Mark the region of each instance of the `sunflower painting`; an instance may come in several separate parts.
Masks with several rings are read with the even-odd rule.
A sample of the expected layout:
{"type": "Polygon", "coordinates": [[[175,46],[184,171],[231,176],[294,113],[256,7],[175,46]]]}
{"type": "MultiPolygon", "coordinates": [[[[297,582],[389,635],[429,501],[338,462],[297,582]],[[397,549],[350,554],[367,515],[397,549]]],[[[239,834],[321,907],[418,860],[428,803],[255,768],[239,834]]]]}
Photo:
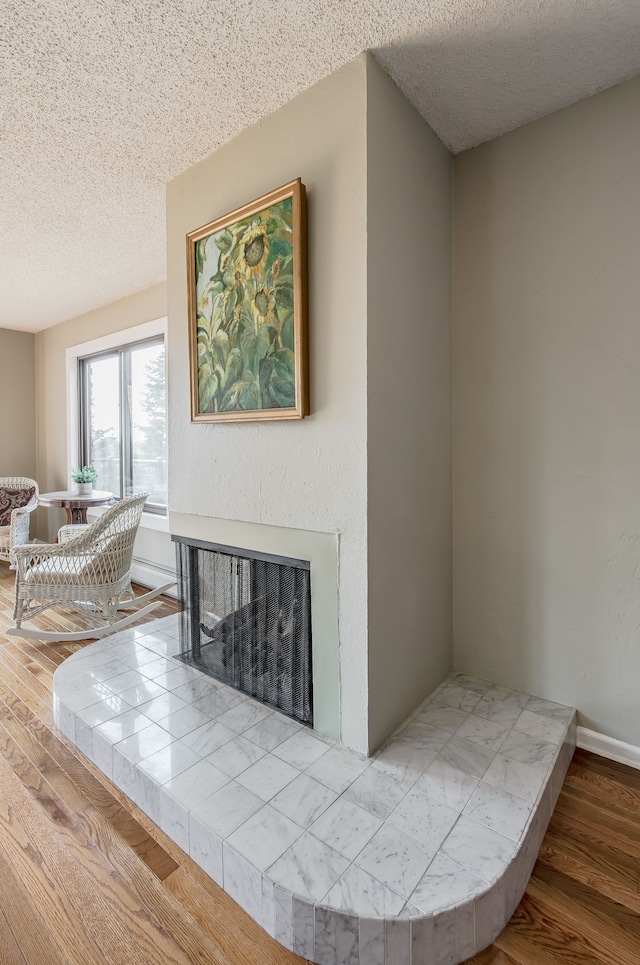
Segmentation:
{"type": "Polygon", "coordinates": [[[187,235],[189,296],[192,422],[206,422],[302,418],[306,413],[306,227],[304,186],[299,179],[187,235]]]}

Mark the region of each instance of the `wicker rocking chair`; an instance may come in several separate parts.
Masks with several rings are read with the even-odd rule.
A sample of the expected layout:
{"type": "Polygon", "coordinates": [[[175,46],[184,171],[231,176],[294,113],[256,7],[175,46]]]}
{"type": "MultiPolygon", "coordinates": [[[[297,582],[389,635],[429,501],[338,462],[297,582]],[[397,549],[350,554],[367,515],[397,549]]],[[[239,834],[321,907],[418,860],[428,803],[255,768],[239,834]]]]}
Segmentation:
{"type": "Polygon", "coordinates": [[[7,634],[47,641],[64,641],[99,638],[123,628],[149,613],[159,605],[160,601],[150,602],[174,584],[169,583],[138,597],[133,594],[130,577],[134,542],[147,493],[123,498],[77,536],[59,544],[35,544],[15,547],[16,574],[14,615],[15,627],[8,629],[7,634]],[[31,619],[50,607],[63,604],[91,617],[97,626],[76,632],[44,631],[37,628],[22,628],[22,621],[31,619]],[[135,612],[119,618],[118,611],[134,608],[135,612]]]}

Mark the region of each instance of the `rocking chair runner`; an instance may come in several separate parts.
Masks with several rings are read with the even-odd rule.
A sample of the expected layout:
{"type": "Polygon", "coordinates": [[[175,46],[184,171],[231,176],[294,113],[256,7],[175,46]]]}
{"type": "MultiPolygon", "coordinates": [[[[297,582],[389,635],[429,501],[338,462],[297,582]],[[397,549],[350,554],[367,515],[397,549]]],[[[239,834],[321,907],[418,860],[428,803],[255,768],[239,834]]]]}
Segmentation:
{"type": "Polygon", "coordinates": [[[169,583],[138,597],[133,594],[130,575],[134,542],[147,494],[143,493],[122,499],[77,536],[60,544],[36,544],[15,547],[16,573],[14,618],[16,625],[7,634],[48,641],[63,641],[102,637],[131,624],[157,607],[161,601],[138,607],[148,603],[173,585],[169,583]],[[70,633],[48,631],[22,627],[22,621],[31,619],[50,607],[64,603],[100,621],[95,628],[70,633]],[[118,610],[135,608],[135,612],[119,619],[118,610]]]}

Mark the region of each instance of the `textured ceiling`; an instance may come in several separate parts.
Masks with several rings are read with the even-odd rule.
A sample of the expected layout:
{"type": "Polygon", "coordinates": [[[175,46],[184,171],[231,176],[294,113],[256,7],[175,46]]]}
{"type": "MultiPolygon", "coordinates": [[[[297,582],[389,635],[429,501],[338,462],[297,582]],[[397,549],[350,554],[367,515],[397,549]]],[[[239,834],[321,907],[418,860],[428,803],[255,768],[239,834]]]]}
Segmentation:
{"type": "Polygon", "coordinates": [[[0,326],[35,331],[152,285],[164,279],[164,185],[171,178],[368,47],[443,140],[455,153],[640,73],[640,0],[267,0],[2,0],[0,6],[0,326]]]}

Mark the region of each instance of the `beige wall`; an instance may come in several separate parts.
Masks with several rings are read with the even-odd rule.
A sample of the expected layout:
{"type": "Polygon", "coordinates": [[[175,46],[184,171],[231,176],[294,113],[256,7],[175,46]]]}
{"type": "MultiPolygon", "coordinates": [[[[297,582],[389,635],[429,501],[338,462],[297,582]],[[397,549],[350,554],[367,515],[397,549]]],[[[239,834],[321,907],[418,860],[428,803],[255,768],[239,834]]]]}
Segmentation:
{"type": "Polygon", "coordinates": [[[0,431],[0,476],[23,475],[36,479],[36,390],[35,367],[35,336],[31,333],[0,329],[0,410],[2,414],[2,427],[0,431]]]}
{"type": "Polygon", "coordinates": [[[452,665],[451,452],[451,198],[452,159],[448,151],[371,57],[367,73],[367,174],[368,320],[367,361],[369,680],[370,745],[374,747],[407,716],[420,700],[442,682],[452,665]]]}
{"type": "MultiPolygon", "coordinates": [[[[66,356],[68,348],[94,339],[129,329],[139,324],[166,316],[166,286],[162,284],[39,332],[36,336],[36,367],[38,391],[37,426],[37,476],[41,491],[70,489],[67,429],[67,379],[66,356]]],[[[169,534],[142,528],[136,541],[135,556],[139,562],[168,566],[175,564],[169,534]]],[[[38,535],[43,539],[53,539],[64,518],[63,511],[38,509],[38,535]]]]}
{"type": "Polygon", "coordinates": [[[366,59],[363,55],[243,133],[171,182],[167,189],[168,298],[170,342],[169,379],[170,508],[172,513],[233,520],[273,527],[275,540],[278,527],[335,534],[339,541],[339,580],[342,702],[342,740],[362,750],[367,748],[366,553],[366,158],[365,131],[366,59]],[[309,229],[309,287],[311,415],[303,421],[190,424],[185,249],[186,233],[299,176],[307,186],[309,229]]]}
{"type": "MultiPolygon", "coordinates": [[[[256,549],[268,525],[271,551],[283,553],[283,532],[332,534],[337,542],[338,637],[341,741],[361,751],[373,750],[449,669],[451,649],[450,364],[450,155],[368,54],[361,56],[243,133],[168,185],[167,198],[170,417],[170,506],[173,521],[198,516],[207,532],[230,531],[224,521],[237,521],[236,532],[256,549]],[[300,175],[306,185],[309,203],[310,355],[311,415],[302,422],[190,425],[185,250],[186,233],[300,175]],[[401,574],[400,552],[414,568],[412,577],[401,574]]],[[[319,644],[319,625],[314,621],[314,652],[319,644]]]]}
{"type": "MultiPolygon", "coordinates": [[[[40,333],[36,339],[38,399],[36,477],[44,490],[68,485],[65,364],[66,347],[164,315],[169,303],[170,504],[173,511],[334,534],[339,550],[339,609],[344,741],[361,749],[372,746],[448,670],[450,602],[448,405],[449,351],[447,332],[449,160],[443,148],[368,56],[360,57],[175,180],[168,189],[170,283],[127,299],[40,333]],[[312,417],[299,424],[192,426],[189,421],[184,248],[185,232],[299,174],[309,187],[312,417]],[[407,557],[422,576],[402,596],[399,574],[407,557]],[[389,331],[412,344],[404,351],[388,353],[389,331]],[[428,617],[423,632],[412,631],[422,610],[428,617]]],[[[639,241],[640,83],[637,79],[456,157],[454,221],[454,631],[456,667],[503,684],[579,706],[584,725],[640,745],[640,575],[640,413],[639,241]]],[[[41,511],[41,533],[51,535],[61,520],[41,511]]],[[[0,360],[7,340],[33,337],[0,332],[0,360]]]]}
{"type": "Polygon", "coordinates": [[[454,244],[454,611],[456,666],[499,683],[578,706],[583,724],[614,737],[640,745],[640,274],[638,267],[640,251],[640,79],[591,98],[456,158],[454,244]]]}

